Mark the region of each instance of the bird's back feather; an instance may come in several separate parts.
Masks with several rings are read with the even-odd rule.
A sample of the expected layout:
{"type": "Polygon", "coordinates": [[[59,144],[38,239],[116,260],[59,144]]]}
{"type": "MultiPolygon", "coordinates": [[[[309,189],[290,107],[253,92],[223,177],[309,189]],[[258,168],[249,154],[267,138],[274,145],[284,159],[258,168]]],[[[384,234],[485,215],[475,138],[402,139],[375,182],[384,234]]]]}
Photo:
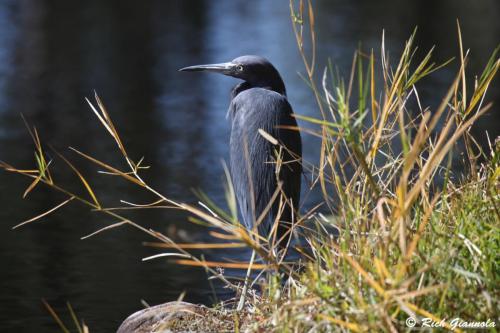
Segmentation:
{"type": "MultiPolygon", "coordinates": [[[[300,159],[302,151],[300,133],[296,130],[288,129],[282,127],[297,127],[292,109],[285,96],[271,90],[263,88],[249,88],[237,93],[232,99],[229,110],[232,120],[230,161],[232,179],[237,198],[242,221],[248,229],[252,229],[256,220],[264,212],[277,188],[278,180],[282,181],[282,192],[284,196],[293,206],[286,204],[279,220],[284,224],[292,223],[292,217],[299,204],[301,181],[301,163],[300,159]],[[261,135],[259,129],[263,130],[276,139],[286,149],[282,149],[282,164],[278,176],[276,172],[276,154],[280,149],[279,145],[275,145],[261,135]]],[[[258,226],[258,232],[266,238],[274,221],[279,212],[280,195],[278,195],[271,208],[258,226]]]]}

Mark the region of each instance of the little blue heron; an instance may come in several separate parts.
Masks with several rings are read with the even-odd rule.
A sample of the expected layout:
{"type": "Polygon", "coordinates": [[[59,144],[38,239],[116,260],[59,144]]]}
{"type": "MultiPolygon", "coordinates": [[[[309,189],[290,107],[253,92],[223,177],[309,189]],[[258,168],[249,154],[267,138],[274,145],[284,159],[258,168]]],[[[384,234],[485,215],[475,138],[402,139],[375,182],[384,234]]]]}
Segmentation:
{"type": "Polygon", "coordinates": [[[219,73],[244,80],[232,89],[229,109],[228,113],[232,121],[230,141],[230,161],[231,177],[243,225],[251,231],[261,216],[260,223],[256,226],[259,234],[267,239],[276,220],[279,224],[277,230],[277,239],[285,239],[284,235],[293,221],[296,214],[300,198],[301,178],[301,158],[302,154],[301,139],[291,107],[287,99],[285,86],[279,72],[267,59],[259,56],[248,55],[239,57],[229,62],[223,63],[191,66],[180,69],[180,71],[207,71],[219,73]]]}

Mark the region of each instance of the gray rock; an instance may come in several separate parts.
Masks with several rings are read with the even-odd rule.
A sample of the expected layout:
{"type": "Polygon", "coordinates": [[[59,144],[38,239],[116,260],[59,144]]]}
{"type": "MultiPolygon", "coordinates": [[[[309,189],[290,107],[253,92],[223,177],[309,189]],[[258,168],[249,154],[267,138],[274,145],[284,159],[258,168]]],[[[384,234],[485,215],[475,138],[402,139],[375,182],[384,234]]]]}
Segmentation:
{"type": "Polygon", "coordinates": [[[174,331],[177,332],[181,331],[190,332],[197,331],[199,330],[189,328],[189,325],[185,325],[185,321],[194,316],[198,317],[204,315],[207,311],[206,307],[185,302],[174,301],[158,305],[136,312],[128,317],[119,327],[117,333],[131,333],[170,332],[174,331]]]}

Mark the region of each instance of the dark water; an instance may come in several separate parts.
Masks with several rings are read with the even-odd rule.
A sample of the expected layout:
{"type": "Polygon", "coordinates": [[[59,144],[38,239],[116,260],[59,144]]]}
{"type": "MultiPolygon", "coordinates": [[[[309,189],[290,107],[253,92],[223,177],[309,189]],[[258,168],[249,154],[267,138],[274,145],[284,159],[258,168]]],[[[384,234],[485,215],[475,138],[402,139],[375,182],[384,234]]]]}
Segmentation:
{"type": "MultiPolygon", "coordinates": [[[[20,118],[21,113],[38,128],[43,140],[62,152],[71,145],[116,165],[123,166],[114,146],[84,102],[84,96],[91,96],[94,89],[102,96],[133,157],[145,156],[145,162],[152,167],[143,176],[169,197],[188,202],[196,202],[191,188],[201,188],[220,204],[224,204],[222,159],[227,160],[229,127],[225,117],[229,90],[235,80],[219,76],[178,73],[177,68],[192,64],[225,61],[243,54],[258,54],[268,57],[282,73],[293,106],[298,114],[317,115],[312,96],[296,72],[303,70],[291,28],[287,1],[143,1],[19,1],[1,0],[0,5],[0,159],[27,169],[34,165],[32,144],[20,118]]],[[[140,244],[150,238],[126,226],[81,242],[80,237],[112,222],[109,218],[94,214],[75,203],[38,222],[15,231],[9,230],[13,225],[42,212],[63,200],[63,196],[39,187],[24,201],[21,196],[29,181],[21,177],[0,171],[0,332],[39,332],[56,330],[53,322],[40,303],[44,297],[68,320],[65,302],[69,301],[94,332],[111,332],[129,314],[141,308],[140,299],[152,304],[174,300],[186,289],[187,299],[196,302],[208,301],[198,292],[204,287],[204,272],[170,265],[163,260],[141,262],[141,258],[157,252],[140,244]]],[[[366,49],[379,47],[382,28],[387,30],[387,45],[394,57],[415,26],[419,25],[418,44],[423,51],[436,44],[435,59],[440,62],[458,54],[455,19],[460,18],[465,46],[471,49],[470,73],[478,73],[500,39],[500,3],[496,1],[325,1],[316,1],[319,64],[325,64],[329,55],[345,74],[349,70],[353,52],[361,40],[366,49]]],[[[152,197],[121,181],[97,174],[92,166],[68,152],[98,191],[99,198],[109,206],[118,205],[120,199],[138,202],[151,202],[152,197]]],[[[126,214],[144,226],[168,233],[173,226],[193,235],[197,230],[179,211],[156,211],[126,214]]],[[[431,106],[437,102],[433,97],[445,91],[458,66],[457,62],[420,84],[421,95],[431,106]]],[[[499,133],[499,113],[491,112],[474,128],[483,143],[486,129],[492,138],[499,133]]],[[[312,161],[316,155],[316,140],[304,136],[305,158],[312,161]]],[[[69,171],[55,173],[56,179],[74,189],[79,186],[69,171]]],[[[488,95],[492,100],[499,97],[497,83],[488,95]]],[[[304,205],[311,206],[316,198],[313,192],[304,205]]],[[[53,168],[66,169],[58,160],[53,168]]]]}

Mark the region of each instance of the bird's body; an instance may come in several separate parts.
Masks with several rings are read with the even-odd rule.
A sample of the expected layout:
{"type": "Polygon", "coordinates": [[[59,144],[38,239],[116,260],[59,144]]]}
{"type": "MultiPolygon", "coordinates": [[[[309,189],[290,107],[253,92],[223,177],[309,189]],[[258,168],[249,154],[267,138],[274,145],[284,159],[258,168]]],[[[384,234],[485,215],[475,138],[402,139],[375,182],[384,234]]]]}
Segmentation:
{"type": "MultiPolygon", "coordinates": [[[[283,194],[290,202],[286,204],[279,218],[284,223],[292,223],[293,209],[298,207],[300,196],[301,167],[300,163],[290,163],[295,160],[301,155],[300,136],[298,132],[283,127],[292,127],[297,125],[292,115],[293,111],[285,96],[273,91],[262,88],[251,88],[242,92],[232,99],[230,106],[230,112],[232,119],[232,125],[230,143],[230,158],[232,179],[243,223],[248,229],[252,229],[255,221],[259,218],[271,201],[278,185],[278,180],[282,181],[283,194]],[[295,157],[283,150],[282,163],[279,174],[276,174],[276,161],[279,148],[259,133],[259,129],[270,135],[294,153],[295,157]]],[[[258,225],[259,234],[267,237],[279,211],[281,194],[278,193],[269,212],[258,225]]]]}
{"type": "Polygon", "coordinates": [[[293,221],[300,199],[301,175],[301,139],[291,107],[287,100],[285,86],[277,70],[266,59],[256,56],[244,56],[235,59],[229,63],[187,67],[182,70],[195,71],[202,70],[215,71],[245,80],[232,89],[229,113],[232,123],[231,127],[230,150],[231,176],[238,204],[242,222],[247,229],[252,230],[256,227],[261,236],[268,238],[275,221],[279,222],[276,239],[280,239],[293,221]]]}

